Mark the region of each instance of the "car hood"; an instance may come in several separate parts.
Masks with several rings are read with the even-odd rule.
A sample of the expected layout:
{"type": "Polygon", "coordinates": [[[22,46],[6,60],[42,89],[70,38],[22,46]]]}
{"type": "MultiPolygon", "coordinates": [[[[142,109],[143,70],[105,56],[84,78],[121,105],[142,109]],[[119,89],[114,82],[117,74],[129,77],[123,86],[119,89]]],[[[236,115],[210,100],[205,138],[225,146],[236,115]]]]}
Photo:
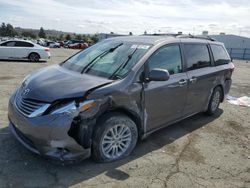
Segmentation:
{"type": "Polygon", "coordinates": [[[40,70],[30,75],[23,83],[21,87],[21,93],[24,98],[32,99],[50,103],[56,100],[61,99],[82,97],[85,96],[86,92],[91,89],[100,87],[107,84],[113,81],[103,78],[85,74],[81,74],[73,71],[68,70],[58,65],[54,66],[50,66],[40,70]]]}

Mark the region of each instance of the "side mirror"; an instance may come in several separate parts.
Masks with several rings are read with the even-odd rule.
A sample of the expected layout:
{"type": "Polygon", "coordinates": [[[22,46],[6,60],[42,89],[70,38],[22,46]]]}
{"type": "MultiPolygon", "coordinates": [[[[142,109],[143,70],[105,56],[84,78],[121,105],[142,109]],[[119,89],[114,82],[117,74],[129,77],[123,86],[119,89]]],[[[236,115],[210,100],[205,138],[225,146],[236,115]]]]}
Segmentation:
{"type": "Polygon", "coordinates": [[[170,75],[168,71],[169,70],[159,69],[154,69],[149,72],[148,81],[167,81],[169,79],[170,75]]]}

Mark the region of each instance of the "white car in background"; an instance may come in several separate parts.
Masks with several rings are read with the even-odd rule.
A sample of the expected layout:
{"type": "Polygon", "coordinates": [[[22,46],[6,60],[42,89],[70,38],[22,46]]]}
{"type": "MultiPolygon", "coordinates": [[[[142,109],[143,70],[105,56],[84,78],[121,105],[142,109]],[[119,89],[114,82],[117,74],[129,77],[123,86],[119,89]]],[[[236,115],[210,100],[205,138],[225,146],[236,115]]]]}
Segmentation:
{"type": "Polygon", "coordinates": [[[49,48],[46,48],[32,42],[23,40],[8,40],[10,41],[5,41],[1,43],[0,44],[0,59],[28,59],[33,62],[37,62],[42,59],[45,60],[46,60],[50,58],[50,53],[49,48]]]}
{"type": "Polygon", "coordinates": [[[50,41],[48,42],[47,43],[47,47],[52,48],[60,48],[60,44],[56,42],[50,41]]]}

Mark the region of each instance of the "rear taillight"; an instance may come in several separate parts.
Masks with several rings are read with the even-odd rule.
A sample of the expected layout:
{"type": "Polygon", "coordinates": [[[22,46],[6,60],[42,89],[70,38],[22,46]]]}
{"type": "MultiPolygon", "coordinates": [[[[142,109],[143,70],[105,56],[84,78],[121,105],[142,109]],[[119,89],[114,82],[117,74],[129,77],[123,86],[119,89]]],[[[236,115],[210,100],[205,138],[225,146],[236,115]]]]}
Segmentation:
{"type": "Polygon", "coordinates": [[[233,63],[230,63],[229,66],[229,70],[226,74],[226,78],[231,79],[232,75],[234,71],[235,67],[233,63]]]}
{"type": "Polygon", "coordinates": [[[47,52],[49,52],[49,49],[47,48],[44,50],[47,52]]]}

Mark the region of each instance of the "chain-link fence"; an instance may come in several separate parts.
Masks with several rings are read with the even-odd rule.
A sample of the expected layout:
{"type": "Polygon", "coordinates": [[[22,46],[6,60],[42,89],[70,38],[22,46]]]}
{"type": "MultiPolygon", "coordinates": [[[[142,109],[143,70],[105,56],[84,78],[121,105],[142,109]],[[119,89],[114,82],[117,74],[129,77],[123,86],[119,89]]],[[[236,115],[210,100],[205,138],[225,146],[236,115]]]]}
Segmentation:
{"type": "Polygon", "coordinates": [[[231,58],[235,59],[250,60],[250,48],[227,48],[227,50],[231,58]]]}

